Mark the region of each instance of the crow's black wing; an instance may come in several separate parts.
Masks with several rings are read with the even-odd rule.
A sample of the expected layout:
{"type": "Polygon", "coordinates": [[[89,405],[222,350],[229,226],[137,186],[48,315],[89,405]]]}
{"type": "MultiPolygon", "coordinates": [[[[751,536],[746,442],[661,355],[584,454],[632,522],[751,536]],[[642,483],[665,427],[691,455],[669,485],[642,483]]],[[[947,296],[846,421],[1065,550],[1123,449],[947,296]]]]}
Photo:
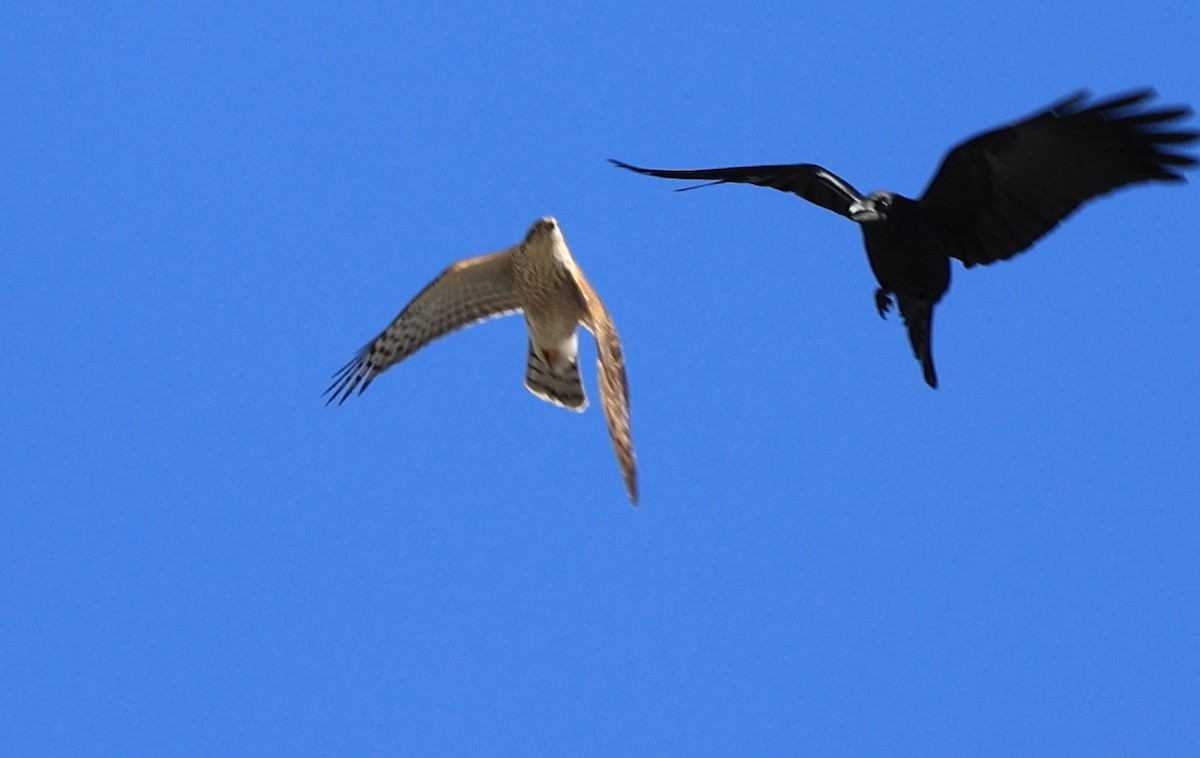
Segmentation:
{"type": "Polygon", "coordinates": [[[613,159],[609,159],[615,166],[639,173],[664,178],[694,180],[710,180],[708,184],[684,188],[679,192],[722,183],[742,183],[768,187],[794,194],[808,201],[849,218],[848,209],[852,203],[862,199],[862,195],[850,184],[828,170],[813,164],[787,164],[732,167],[690,170],[667,170],[636,167],[613,159]]]}
{"type": "Polygon", "coordinates": [[[1176,147],[1196,140],[1198,132],[1177,130],[1177,122],[1192,112],[1184,106],[1152,110],[1141,106],[1155,94],[1147,89],[1088,105],[1086,92],[1078,93],[1024,120],[968,139],[949,151],[920,201],[940,226],[947,241],[947,252],[969,266],[1003,260],[1023,251],[1089,199],[1129,184],[1151,181],[1182,181],[1181,169],[1197,164],[1194,156],[1176,151],[1176,147]]]}

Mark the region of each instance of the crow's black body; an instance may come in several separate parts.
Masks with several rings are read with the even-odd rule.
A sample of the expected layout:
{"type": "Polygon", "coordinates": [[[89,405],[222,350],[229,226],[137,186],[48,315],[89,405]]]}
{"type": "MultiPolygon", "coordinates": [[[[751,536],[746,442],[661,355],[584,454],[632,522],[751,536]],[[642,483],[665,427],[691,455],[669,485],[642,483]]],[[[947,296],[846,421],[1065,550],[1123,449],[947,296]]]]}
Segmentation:
{"type": "Polygon", "coordinates": [[[1026,249],[1086,201],[1126,185],[1150,181],[1183,181],[1180,169],[1196,165],[1196,157],[1171,149],[1196,140],[1198,132],[1174,130],[1176,122],[1192,112],[1186,106],[1153,110],[1140,107],[1155,93],[1144,90],[1088,105],[1085,92],[1072,96],[1027,119],[969,138],[949,151],[923,195],[915,200],[884,190],[865,196],[832,172],[813,164],[785,164],[689,170],[644,169],[613,160],[614,165],[640,173],[667,178],[755,184],[789,192],[860,223],[871,268],[880,285],[874,298],[881,317],[890,307],[893,294],[908,330],[912,350],[923,367],[926,383],[937,387],[931,348],[932,310],[950,285],[950,258],[956,258],[968,267],[1006,259],[1026,249]]]}

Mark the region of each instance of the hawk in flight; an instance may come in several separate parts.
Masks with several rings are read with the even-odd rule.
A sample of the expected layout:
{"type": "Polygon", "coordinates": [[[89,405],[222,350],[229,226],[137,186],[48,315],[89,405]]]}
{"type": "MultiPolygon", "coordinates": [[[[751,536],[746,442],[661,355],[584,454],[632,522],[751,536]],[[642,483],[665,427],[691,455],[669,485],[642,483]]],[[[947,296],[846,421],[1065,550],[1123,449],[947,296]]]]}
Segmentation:
{"type": "Polygon", "coordinates": [[[629,416],[628,390],[621,344],[611,316],[574,260],[555,218],[543,217],[531,226],[522,242],[499,252],[463,260],[449,266],[414,298],[383,332],[337,373],[324,394],[341,404],[357,390],[360,395],[380,373],[411,355],[436,338],[486,319],[523,311],[529,335],[525,386],[534,394],[549,402],[581,413],[588,404],[578,370],[578,324],[589,330],[596,339],[601,403],[631,503],[637,505],[638,489],[629,416]]]}
{"type": "Polygon", "coordinates": [[[933,308],[949,288],[952,257],[968,267],[1005,260],[1028,248],[1086,201],[1124,186],[1151,181],[1182,182],[1181,169],[1197,164],[1196,158],[1176,149],[1197,139],[1197,132],[1178,130],[1178,121],[1192,113],[1187,107],[1147,108],[1144,103],[1154,95],[1153,90],[1142,90],[1091,104],[1083,91],[1023,120],[969,138],[949,151],[921,198],[914,200],[890,191],[877,191],[865,196],[833,172],[813,164],[762,165],[691,170],[647,169],[612,160],[616,166],[643,174],[671,179],[710,180],[687,189],[725,183],[747,183],[786,191],[857,222],[861,228],[869,262],[879,285],[873,301],[881,317],[886,315],[895,296],[915,356],[922,365],[925,381],[931,388],[938,386],[931,346],[933,308]]]}

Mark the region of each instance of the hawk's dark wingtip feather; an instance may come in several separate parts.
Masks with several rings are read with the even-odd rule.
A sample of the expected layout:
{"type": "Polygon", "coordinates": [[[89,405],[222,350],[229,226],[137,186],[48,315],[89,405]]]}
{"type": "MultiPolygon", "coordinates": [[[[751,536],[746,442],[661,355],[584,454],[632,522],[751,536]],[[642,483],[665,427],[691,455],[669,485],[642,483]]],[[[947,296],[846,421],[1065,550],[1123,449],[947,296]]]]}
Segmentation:
{"type": "Polygon", "coordinates": [[[370,371],[370,365],[365,348],[334,374],[332,382],[321,395],[328,396],[326,406],[336,401],[338,405],[343,404],[358,388],[358,394],[362,393],[373,377],[366,377],[370,371]]]}

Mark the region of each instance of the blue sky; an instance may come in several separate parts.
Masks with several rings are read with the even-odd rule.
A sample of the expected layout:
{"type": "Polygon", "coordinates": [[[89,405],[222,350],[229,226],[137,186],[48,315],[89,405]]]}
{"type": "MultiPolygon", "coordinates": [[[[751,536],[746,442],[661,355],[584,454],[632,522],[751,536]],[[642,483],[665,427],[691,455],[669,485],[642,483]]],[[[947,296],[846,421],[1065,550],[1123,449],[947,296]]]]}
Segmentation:
{"type": "MultiPolygon", "coordinates": [[[[1196,4],[991,3],[723,4],[610,4],[604,11],[553,4],[169,4],[8,4],[0,13],[0,337],[10,366],[0,417],[6,440],[0,497],[0,741],[12,755],[759,754],[1194,755],[1200,738],[1200,363],[1197,186],[1142,187],[1095,202],[1016,261],[956,274],[934,332],[941,389],[926,388],[897,320],[879,321],[858,229],[835,215],[765,188],[722,187],[678,195],[674,184],[614,170],[606,157],[665,168],[811,160],[860,187],[918,194],[951,144],[1088,86],[1096,94],[1153,84],[1165,103],[1200,104],[1196,4]],[[508,246],[541,215],[554,214],[624,337],[643,497],[639,510],[628,506],[597,402],[582,416],[541,403],[522,387],[526,337],[519,317],[489,322],[432,345],[339,409],[321,404],[328,377],[450,261],[508,246]]],[[[585,386],[596,401],[593,344],[584,338],[585,386]]]]}

